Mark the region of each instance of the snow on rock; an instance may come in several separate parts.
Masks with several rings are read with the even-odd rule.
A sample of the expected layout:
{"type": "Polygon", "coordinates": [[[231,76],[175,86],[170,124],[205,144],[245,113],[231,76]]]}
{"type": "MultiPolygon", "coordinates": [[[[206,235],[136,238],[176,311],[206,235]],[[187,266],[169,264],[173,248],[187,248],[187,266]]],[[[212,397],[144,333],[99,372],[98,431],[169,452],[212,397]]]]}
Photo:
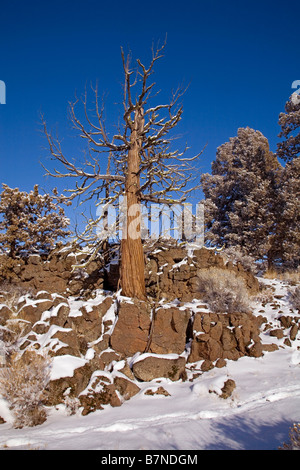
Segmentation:
{"type": "Polygon", "coordinates": [[[75,369],[81,367],[85,365],[88,359],[85,359],[69,355],[64,355],[62,356],[57,356],[53,358],[50,377],[51,380],[56,380],[63,377],[72,377],[75,369]]]}
{"type": "Polygon", "coordinates": [[[174,360],[178,359],[178,355],[176,354],[158,354],[146,353],[140,354],[138,353],[131,362],[132,365],[136,364],[141,361],[145,360],[147,358],[155,358],[174,360]]]}
{"type": "MultiPolygon", "coordinates": [[[[254,304],[254,316],[262,315],[267,319],[260,332],[262,344],[275,343],[279,348],[271,352],[267,351],[260,357],[242,357],[237,360],[227,360],[225,366],[220,369],[216,367],[206,372],[201,371],[202,361],[187,365],[187,380],[172,381],[165,377],[155,378],[149,382],[138,382],[141,391],[117,408],[106,404],[104,408],[82,417],[80,410],[70,417],[64,405],[50,407],[47,422],[32,428],[14,429],[8,403],[0,397],[0,416],[7,422],[0,425],[0,448],[19,449],[33,448],[54,450],[107,450],[111,449],[126,450],[211,450],[227,449],[246,450],[262,449],[274,450],[288,439],[289,427],[300,419],[300,334],[287,346],[284,342],[289,334],[289,329],[284,329],[285,338],[270,337],[270,330],[280,327],[279,317],[283,315],[299,319],[300,313],[291,309],[288,298],[289,285],[283,281],[264,279],[258,280],[268,288],[273,289],[274,302],[263,303],[258,299],[254,304]],[[223,387],[229,379],[235,381],[236,387],[229,398],[221,398],[223,387]],[[158,385],[166,388],[170,396],[145,394],[144,391],[150,388],[154,390],[158,385]]],[[[75,370],[94,358],[95,348],[90,346],[82,357],[68,355],[52,357],[51,380],[73,376],[75,370]]],[[[128,359],[127,363],[131,368],[153,358],[174,360],[180,356],[174,354],[158,355],[137,353],[128,359]]],[[[70,318],[76,318],[83,306],[89,308],[101,301],[100,296],[90,301],[83,301],[69,298],[70,318]]],[[[112,370],[100,371],[110,385],[116,375],[121,374],[127,361],[123,359],[112,364],[112,370]]],[[[40,348],[50,340],[55,330],[59,332],[59,327],[53,325],[49,329],[49,335],[38,336],[40,348]]],[[[112,321],[116,318],[113,303],[103,318],[112,321]]],[[[187,305],[194,313],[198,313],[200,304],[192,301],[187,305]]],[[[100,373],[96,370],[92,377],[96,380],[100,373]]]]}

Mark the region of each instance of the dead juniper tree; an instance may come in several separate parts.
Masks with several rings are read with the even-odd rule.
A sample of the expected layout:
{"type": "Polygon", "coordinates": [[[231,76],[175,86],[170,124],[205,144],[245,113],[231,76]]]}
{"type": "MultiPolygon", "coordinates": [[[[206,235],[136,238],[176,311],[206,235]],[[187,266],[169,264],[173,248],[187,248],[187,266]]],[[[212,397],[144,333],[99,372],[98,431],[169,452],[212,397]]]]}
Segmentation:
{"type": "Polygon", "coordinates": [[[125,223],[120,244],[121,261],[120,272],[120,285],[124,296],[141,299],[146,299],[144,275],[144,257],[141,233],[141,204],[151,203],[166,204],[183,203],[191,192],[199,187],[199,175],[192,163],[200,154],[190,158],[186,157],[186,146],[183,151],[171,150],[171,143],[175,137],[170,134],[181,119],[183,111],[182,105],[179,101],[185,91],[179,87],[172,95],[168,104],[159,104],[151,107],[147,104],[153,96],[154,82],[150,80],[155,64],[162,56],[165,45],[152,49],[152,58],[147,68],[138,58],[135,69],[131,66],[130,55],[126,56],[121,48],[124,77],[122,123],[118,124],[116,132],[111,135],[107,130],[104,115],[104,103],[99,98],[97,87],[92,89],[95,100],[94,115],[88,110],[87,93],[81,98],[70,104],[70,114],[71,122],[88,144],[88,155],[83,164],[73,161],[64,154],[60,141],[49,132],[43,119],[44,131],[47,137],[52,158],[61,164],[63,169],[48,170],[48,175],[60,178],[70,178],[75,180],[75,187],[65,194],[69,200],[82,196],[84,202],[96,199],[96,204],[104,208],[99,216],[89,218],[84,231],[80,234],[80,238],[85,240],[95,254],[103,244],[103,238],[95,235],[95,227],[99,226],[100,218],[107,230],[107,204],[114,204],[120,197],[124,197],[126,203],[125,223]],[[84,117],[78,117],[77,106],[81,101],[84,117]]]}

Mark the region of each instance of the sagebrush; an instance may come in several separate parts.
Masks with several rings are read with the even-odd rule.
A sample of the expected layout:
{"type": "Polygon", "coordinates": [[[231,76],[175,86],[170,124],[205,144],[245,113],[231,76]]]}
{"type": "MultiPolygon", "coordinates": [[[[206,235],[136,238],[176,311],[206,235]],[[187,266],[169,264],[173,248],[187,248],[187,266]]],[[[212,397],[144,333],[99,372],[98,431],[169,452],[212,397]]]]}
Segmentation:
{"type": "Polygon", "coordinates": [[[297,310],[300,310],[300,286],[299,286],[295,288],[296,289],[290,291],[289,294],[289,300],[292,307],[293,308],[297,310]]]}
{"type": "Polygon", "coordinates": [[[0,304],[2,304],[0,314],[0,361],[10,362],[12,356],[19,351],[20,343],[27,325],[26,322],[17,316],[21,303],[23,297],[32,295],[32,291],[26,287],[18,286],[8,282],[2,282],[0,285],[0,304]]]}
{"type": "Polygon", "coordinates": [[[13,313],[17,313],[20,307],[18,304],[24,296],[28,295],[32,297],[33,295],[33,290],[28,287],[22,287],[21,285],[17,285],[10,282],[5,281],[0,283],[0,302],[6,305],[13,313]]]}
{"type": "Polygon", "coordinates": [[[232,271],[213,267],[206,269],[200,270],[198,274],[199,282],[199,291],[201,292],[203,301],[205,301],[213,312],[228,313],[233,313],[237,312],[246,313],[250,313],[250,308],[251,300],[246,286],[244,280],[232,271]]]}
{"type": "Polygon", "coordinates": [[[279,450],[300,450],[300,423],[294,423],[289,432],[289,440],[287,443],[283,443],[283,447],[279,447],[279,450]]]}
{"type": "Polygon", "coordinates": [[[45,391],[50,379],[50,367],[51,363],[48,357],[43,356],[33,351],[28,351],[22,355],[16,354],[8,367],[0,368],[0,392],[3,398],[6,399],[15,418],[14,425],[17,428],[22,428],[26,426],[34,426],[43,423],[46,419],[46,413],[44,403],[45,391]]]}
{"type": "Polygon", "coordinates": [[[251,272],[255,274],[258,272],[258,266],[256,263],[255,258],[245,253],[237,246],[231,246],[221,251],[221,255],[225,262],[232,262],[234,265],[241,264],[245,270],[251,272]]]}

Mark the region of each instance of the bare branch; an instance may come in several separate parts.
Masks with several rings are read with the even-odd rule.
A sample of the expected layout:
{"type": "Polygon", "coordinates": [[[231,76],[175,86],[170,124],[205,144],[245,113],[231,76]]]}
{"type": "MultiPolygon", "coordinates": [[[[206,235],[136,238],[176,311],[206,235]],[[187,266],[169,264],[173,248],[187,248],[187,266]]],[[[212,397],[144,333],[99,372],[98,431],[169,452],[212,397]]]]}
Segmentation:
{"type": "MultiPolygon", "coordinates": [[[[167,42],[163,42],[162,46],[152,47],[152,56],[147,67],[139,58],[136,62],[135,68],[131,68],[131,54],[126,55],[121,47],[121,54],[124,77],[122,104],[122,124],[116,126],[116,132],[107,132],[111,129],[106,127],[104,98],[100,99],[97,85],[91,89],[95,100],[93,114],[88,107],[87,89],[79,100],[76,96],[74,102],[69,103],[69,115],[72,124],[88,147],[84,165],[64,155],[61,142],[48,131],[45,120],[42,121],[51,156],[63,169],[46,170],[48,175],[58,178],[72,178],[75,183],[74,188],[65,190],[68,199],[72,200],[77,197],[81,199],[81,204],[96,200],[100,204],[114,203],[130,187],[131,194],[139,201],[169,204],[184,202],[192,192],[201,187],[199,169],[194,165],[204,150],[192,157],[186,157],[187,147],[182,151],[170,148],[174,141],[173,131],[182,119],[183,107],[180,102],[187,89],[181,86],[173,91],[169,102],[153,106],[149,106],[155,87],[155,82],[151,80],[155,65],[163,54],[167,42]],[[81,114],[78,110],[79,105],[84,110],[81,114]],[[133,154],[135,158],[134,166],[132,162],[133,154]],[[131,176],[131,183],[127,184],[131,176]]],[[[86,228],[77,238],[93,246],[97,250],[100,246],[94,232],[99,220],[96,216],[90,216],[86,221],[86,228]]]]}

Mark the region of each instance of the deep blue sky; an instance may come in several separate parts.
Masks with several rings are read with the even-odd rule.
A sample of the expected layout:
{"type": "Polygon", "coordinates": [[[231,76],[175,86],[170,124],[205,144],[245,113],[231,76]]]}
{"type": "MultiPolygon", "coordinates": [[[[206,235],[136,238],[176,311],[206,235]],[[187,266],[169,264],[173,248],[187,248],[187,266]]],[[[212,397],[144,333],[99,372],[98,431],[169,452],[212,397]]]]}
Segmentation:
{"type": "Polygon", "coordinates": [[[237,134],[237,128],[248,126],[261,131],[269,140],[271,148],[275,152],[279,134],[278,116],[292,92],[292,82],[300,78],[299,53],[299,29],[300,5],[298,1],[277,2],[264,0],[258,1],[183,0],[145,2],[134,0],[119,1],[81,0],[24,1],[11,0],[1,3],[0,53],[0,80],[5,81],[7,89],[6,104],[0,106],[0,182],[29,192],[36,182],[48,189],[56,185],[58,181],[46,180],[40,161],[47,165],[46,141],[41,129],[39,114],[43,112],[50,127],[57,128],[59,135],[65,139],[67,149],[75,156],[80,153],[80,142],[70,136],[67,114],[68,101],[73,100],[75,92],[82,93],[86,85],[98,81],[99,90],[108,93],[107,121],[115,117],[111,105],[121,100],[122,67],[120,48],[131,49],[133,58],[148,62],[152,42],[163,41],[167,33],[167,45],[164,58],[157,63],[154,77],[163,100],[179,83],[191,83],[183,100],[184,114],[179,129],[195,154],[208,144],[202,159],[203,171],[210,171],[210,163],[215,157],[217,147],[237,134]]]}

